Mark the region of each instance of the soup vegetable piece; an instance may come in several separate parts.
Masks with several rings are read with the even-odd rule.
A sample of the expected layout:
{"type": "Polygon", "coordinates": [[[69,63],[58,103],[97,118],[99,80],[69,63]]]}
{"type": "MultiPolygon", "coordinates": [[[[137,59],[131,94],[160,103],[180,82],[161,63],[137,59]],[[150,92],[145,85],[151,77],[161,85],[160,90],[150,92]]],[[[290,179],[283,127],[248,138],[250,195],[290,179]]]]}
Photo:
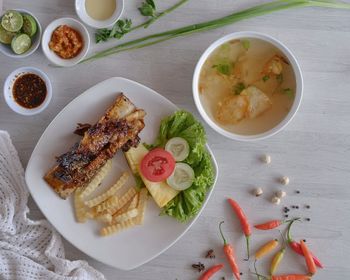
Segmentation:
{"type": "MultiPolygon", "coordinates": [[[[168,117],[164,118],[161,122],[159,133],[154,145],[149,146],[149,148],[164,147],[169,140],[175,137],[180,137],[187,141],[189,148],[189,153],[187,157],[183,162],[190,166],[194,172],[194,177],[193,182],[190,187],[180,192],[169,202],[162,208],[162,214],[171,216],[175,218],[179,221],[184,222],[193,217],[198,213],[202,206],[207,193],[214,182],[214,171],[211,158],[205,146],[206,142],[206,138],[205,131],[202,125],[188,112],[181,110],[168,117]]],[[[186,187],[186,183],[182,184],[177,184],[179,190],[186,187]]],[[[187,172],[185,177],[191,179],[191,172],[187,172]]],[[[179,172],[186,172],[184,170],[179,172]]]]}
{"type": "Polygon", "coordinates": [[[288,61],[280,51],[270,43],[255,38],[234,39],[223,44],[213,51],[204,64],[200,76],[199,85],[200,97],[203,105],[211,118],[226,130],[243,135],[250,135],[264,132],[272,128],[285,118],[292,106],[294,99],[294,94],[296,85],[294,73],[288,61]]]}

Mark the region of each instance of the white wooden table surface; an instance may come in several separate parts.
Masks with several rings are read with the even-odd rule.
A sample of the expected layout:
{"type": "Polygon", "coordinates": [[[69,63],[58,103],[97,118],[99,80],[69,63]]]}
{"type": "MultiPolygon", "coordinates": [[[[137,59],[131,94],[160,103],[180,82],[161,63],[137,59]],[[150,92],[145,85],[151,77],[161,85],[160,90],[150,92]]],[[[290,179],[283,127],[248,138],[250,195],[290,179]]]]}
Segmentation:
{"type": "MultiPolygon", "coordinates": [[[[244,240],[237,222],[225,202],[227,195],[236,198],[246,211],[252,222],[260,222],[269,218],[280,218],[282,206],[299,205],[301,209],[290,212],[291,216],[309,217],[312,221],[299,224],[293,232],[296,239],[305,238],[312,249],[325,264],[326,268],[318,273],[313,279],[337,280],[349,279],[350,272],[348,255],[350,251],[350,84],[350,11],[306,8],[281,12],[240,22],[224,28],[185,38],[180,38],[144,49],[118,55],[68,69],[52,68],[40,50],[28,58],[20,60],[0,56],[0,79],[1,85],[12,70],[22,66],[35,66],[45,71],[52,81],[54,96],[47,110],[36,117],[23,117],[12,112],[7,106],[2,95],[0,99],[0,129],[8,130],[25,166],[36,143],[45,128],[59,111],[74,98],[93,85],[112,76],[121,76],[138,81],[156,90],[179,106],[189,110],[198,116],[192,98],[191,86],[193,70],[200,55],[211,42],[228,33],[243,30],[260,31],[274,36],[283,42],[293,51],[300,63],[305,81],[304,99],[296,117],[284,131],[267,140],[251,143],[234,142],[223,138],[207,127],[208,139],[219,163],[220,177],[214,193],[202,215],[186,235],[170,249],[146,265],[129,272],[120,271],[93,260],[66,242],[66,256],[71,259],[84,259],[105,274],[107,279],[150,279],[175,280],[196,279],[199,275],[191,267],[192,263],[200,261],[209,266],[215,262],[224,261],[217,229],[218,222],[225,218],[225,231],[230,240],[234,243],[243,273],[242,279],[254,279],[248,272],[247,263],[242,261],[244,254],[244,240]],[[280,206],[273,206],[269,201],[272,193],[281,187],[275,179],[283,175],[291,176],[291,184],[285,188],[289,194],[280,206]],[[262,186],[265,191],[263,198],[256,198],[248,193],[256,185],[262,186]],[[261,164],[258,159],[264,152],[272,155],[272,162],[269,166],[261,164]],[[217,256],[216,260],[203,259],[203,255],[210,248],[214,249],[217,256]],[[312,209],[305,209],[304,204],[309,204],[312,209]],[[299,195],[294,190],[301,190],[299,195]]],[[[129,39],[138,36],[226,15],[230,12],[263,2],[256,0],[191,0],[185,6],[147,29],[128,35],[129,39]]],[[[25,8],[37,15],[43,27],[56,18],[66,16],[75,16],[73,0],[4,0],[4,9],[15,8],[25,8]]],[[[289,251],[279,272],[305,272],[304,260],[289,251]]],[[[142,0],[127,0],[125,16],[133,18],[135,22],[142,20],[136,9],[142,0]]],[[[253,244],[254,249],[272,236],[278,238],[278,231],[268,234],[254,231],[253,244]]],[[[30,200],[31,217],[37,219],[44,218],[34,202],[30,200]]],[[[228,265],[226,269],[212,279],[219,279],[223,276],[230,280],[228,265]]],[[[170,6],[175,0],[158,1],[160,8],[170,6]]],[[[264,274],[270,258],[266,258],[266,265],[259,268],[264,274]]]]}

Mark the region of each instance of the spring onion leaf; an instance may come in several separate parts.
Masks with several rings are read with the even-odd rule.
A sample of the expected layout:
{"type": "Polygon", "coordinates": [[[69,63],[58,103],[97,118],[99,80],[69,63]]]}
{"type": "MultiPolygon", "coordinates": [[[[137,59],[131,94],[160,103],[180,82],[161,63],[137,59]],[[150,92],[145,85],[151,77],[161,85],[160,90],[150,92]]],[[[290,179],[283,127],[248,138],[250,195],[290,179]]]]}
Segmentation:
{"type": "Polygon", "coordinates": [[[262,77],[262,80],[265,82],[269,80],[270,78],[270,76],[268,75],[266,75],[262,77]]]}
{"type": "Polygon", "coordinates": [[[241,42],[243,47],[247,52],[249,50],[250,46],[250,41],[245,39],[246,40],[242,40],[241,42]]]}
{"type": "Polygon", "coordinates": [[[244,83],[242,82],[237,83],[234,87],[234,91],[235,95],[240,95],[240,94],[246,87],[244,83]]]}
{"type": "MultiPolygon", "coordinates": [[[[191,25],[154,34],[143,37],[123,43],[99,52],[81,61],[81,63],[101,58],[118,53],[142,48],[179,37],[190,35],[200,32],[211,30],[232,24],[237,22],[243,20],[279,11],[293,8],[310,7],[319,7],[341,9],[350,9],[350,4],[332,0],[277,0],[262,4],[237,12],[231,14],[227,16],[213,20],[191,25]]],[[[187,0],[183,0],[167,10],[169,12],[173,10],[186,1],[187,0]]],[[[158,16],[158,18],[166,13],[165,11],[158,16]]],[[[141,26],[147,26],[146,22],[141,26]]],[[[151,18],[151,23],[154,21],[151,18]]]]}
{"type": "Polygon", "coordinates": [[[276,79],[280,84],[283,83],[283,74],[282,73],[277,75],[276,74],[276,79]]]}
{"type": "Polygon", "coordinates": [[[231,74],[232,69],[232,65],[227,63],[223,64],[217,64],[212,66],[212,68],[216,68],[216,70],[220,73],[224,75],[228,75],[227,76],[231,74]]]}
{"type": "Polygon", "coordinates": [[[294,91],[293,93],[292,89],[288,88],[284,88],[286,89],[283,89],[282,93],[287,95],[289,98],[293,98],[294,96],[294,91]]]}

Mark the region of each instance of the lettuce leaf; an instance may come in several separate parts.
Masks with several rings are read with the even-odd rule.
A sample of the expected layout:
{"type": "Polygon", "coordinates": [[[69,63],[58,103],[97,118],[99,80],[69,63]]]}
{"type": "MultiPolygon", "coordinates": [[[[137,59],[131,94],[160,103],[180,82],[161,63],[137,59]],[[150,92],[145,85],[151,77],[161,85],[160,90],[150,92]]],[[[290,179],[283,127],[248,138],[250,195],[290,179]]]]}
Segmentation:
{"type": "Polygon", "coordinates": [[[191,187],[181,192],[163,208],[161,214],[170,216],[175,218],[179,221],[184,222],[193,217],[198,213],[202,206],[206,196],[206,194],[214,182],[214,171],[210,155],[205,147],[206,139],[205,131],[201,123],[196,120],[191,113],[181,110],[165,118],[161,122],[159,134],[155,142],[151,148],[160,147],[164,147],[168,140],[174,137],[182,137],[187,141],[190,147],[190,152],[185,161],[187,163],[194,169],[195,175],[195,180],[191,187]]]}
{"type": "Polygon", "coordinates": [[[172,200],[164,207],[161,213],[175,218],[181,222],[185,222],[189,219],[193,217],[198,213],[201,208],[206,197],[206,193],[208,192],[214,181],[214,172],[212,162],[209,153],[205,151],[201,160],[199,164],[198,163],[194,169],[195,173],[195,180],[191,187],[181,192],[172,200]]]}

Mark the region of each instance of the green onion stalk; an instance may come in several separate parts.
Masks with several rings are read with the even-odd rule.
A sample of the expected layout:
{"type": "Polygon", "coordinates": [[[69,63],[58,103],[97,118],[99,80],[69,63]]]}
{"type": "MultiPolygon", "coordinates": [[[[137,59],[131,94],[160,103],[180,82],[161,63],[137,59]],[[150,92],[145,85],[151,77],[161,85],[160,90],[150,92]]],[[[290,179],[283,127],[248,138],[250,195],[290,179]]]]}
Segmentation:
{"type": "Polygon", "coordinates": [[[239,21],[267,14],[274,12],[293,8],[310,7],[319,7],[341,9],[350,9],[350,4],[331,0],[277,0],[268,3],[262,4],[237,12],[231,14],[227,16],[213,20],[187,26],[163,32],[153,34],[123,43],[99,52],[81,61],[80,63],[94,60],[118,53],[131,50],[142,48],[163,42],[171,39],[218,28],[232,24],[239,21]]]}

